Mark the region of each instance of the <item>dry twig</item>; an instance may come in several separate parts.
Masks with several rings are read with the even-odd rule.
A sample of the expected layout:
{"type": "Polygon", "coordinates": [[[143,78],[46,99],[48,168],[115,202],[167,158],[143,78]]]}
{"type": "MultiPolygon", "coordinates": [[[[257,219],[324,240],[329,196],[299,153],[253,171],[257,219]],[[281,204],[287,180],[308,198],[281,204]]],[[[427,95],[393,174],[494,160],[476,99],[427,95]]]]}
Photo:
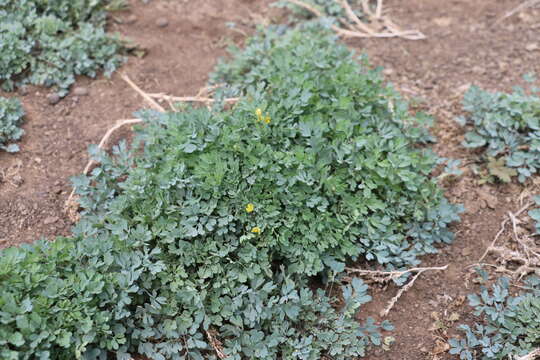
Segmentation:
{"type": "MultiPolygon", "coordinates": [[[[186,96],[184,97],[172,96],[161,93],[150,93],[147,94],[150,98],[161,99],[169,101],[188,102],[195,102],[212,103],[216,101],[215,99],[208,97],[203,97],[198,95],[196,96],[186,96]]],[[[240,100],[238,98],[228,98],[223,101],[229,103],[234,103],[240,100]]]]}
{"type": "MultiPolygon", "coordinates": [[[[361,1],[364,14],[374,23],[379,23],[390,31],[384,32],[378,32],[358,18],[346,0],[335,0],[344,10],[351,24],[343,19],[338,20],[349,29],[345,29],[335,25],[331,25],[332,30],[340,36],[348,38],[384,38],[399,37],[411,40],[419,40],[427,38],[420,31],[414,30],[403,31],[387,17],[382,15],[382,0],[378,0],[375,12],[372,12],[366,0],[361,1]]],[[[300,0],[286,0],[289,2],[307,10],[317,17],[325,16],[316,8],[300,0]]]]}
{"type": "Polygon", "coordinates": [[[399,290],[395,297],[392,298],[389,302],[387,306],[380,314],[383,317],[387,316],[395,304],[402,295],[412,287],[414,283],[422,273],[428,270],[444,270],[448,268],[448,264],[447,266],[436,268],[421,268],[415,276],[414,276],[410,282],[409,282],[399,290]]]}
{"type": "Polygon", "coordinates": [[[515,213],[513,214],[509,212],[511,215],[507,218],[501,222],[501,225],[499,230],[489,247],[488,247],[478,261],[478,263],[482,262],[482,261],[495,246],[496,243],[501,235],[505,232],[507,223],[510,221],[512,216],[516,217],[520,215],[531,206],[534,204],[530,201],[515,213]]]}
{"type": "Polygon", "coordinates": [[[414,283],[423,272],[433,270],[445,270],[449,267],[447,265],[440,267],[421,267],[398,271],[387,271],[367,270],[350,268],[346,268],[346,272],[357,274],[361,276],[366,276],[377,282],[386,282],[400,277],[408,273],[416,272],[412,280],[400,289],[394,298],[390,300],[387,306],[380,314],[382,317],[387,316],[399,298],[412,287],[414,283]]]}
{"type": "Polygon", "coordinates": [[[227,355],[224,354],[222,350],[222,346],[221,342],[217,340],[213,334],[209,331],[205,331],[210,344],[216,353],[219,359],[226,359],[227,355]]]}
{"type": "Polygon", "coordinates": [[[516,358],[516,360],[533,360],[540,356],[540,348],[538,348],[532,351],[528,354],[522,357],[516,358]]]}
{"type": "Polygon", "coordinates": [[[128,83],[134,90],[146,100],[148,104],[156,110],[161,112],[165,112],[165,109],[155,101],[146,93],[139,88],[126,74],[122,73],[121,75],[122,79],[128,83]]]}
{"type": "MultiPolygon", "coordinates": [[[[208,94],[221,85],[210,86],[201,88],[196,96],[178,97],[161,94],[149,94],[145,92],[139,87],[125,74],[121,74],[122,79],[128,83],[151,107],[160,112],[167,112],[164,108],[156,102],[153,98],[163,99],[168,101],[172,109],[174,109],[173,105],[170,101],[187,101],[211,103],[215,100],[208,97],[203,97],[202,94],[208,94]]],[[[124,126],[129,125],[133,125],[138,123],[142,123],[142,119],[126,119],[122,120],[118,120],[115,125],[108,130],[102,138],[98,145],[98,148],[104,149],[109,139],[115,131],[124,126]]],[[[78,220],[78,204],[74,199],[76,188],[74,187],[65,203],[65,210],[69,216],[74,222],[78,220]]],[[[83,175],[88,175],[92,167],[96,163],[92,160],[90,160],[85,167],[83,171],[83,175]]],[[[223,100],[226,102],[233,103],[239,100],[237,97],[223,100]]]]}
{"type": "MultiPolygon", "coordinates": [[[[516,269],[509,272],[519,278],[532,273],[540,274],[540,249],[532,236],[522,234],[527,231],[518,226],[523,222],[517,218],[535,203],[529,201],[515,213],[507,212],[508,217],[502,221],[500,229],[490,245],[479,260],[477,265],[479,265],[486,256],[490,253],[496,254],[498,262],[505,268],[509,264],[517,265],[516,269]],[[501,235],[506,231],[506,224],[511,223],[512,238],[515,243],[515,247],[510,247],[505,244],[498,245],[496,244],[501,235]]],[[[523,202],[522,198],[519,199],[523,202]]]]}
{"type": "MultiPolygon", "coordinates": [[[[124,120],[118,120],[114,126],[108,130],[99,143],[98,148],[103,149],[112,134],[118,129],[126,125],[132,125],[143,122],[141,119],[126,119],[124,120]]],[[[73,201],[74,194],[75,194],[76,189],[75,186],[67,199],[65,205],[67,210],[76,205],[73,201]]],[[[84,176],[88,174],[94,164],[94,160],[91,159],[84,168],[83,172],[84,176]]]]}
{"type": "Polygon", "coordinates": [[[516,7],[507,12],[501,17],[493,23],[494,26],[497,25],[506,19],[528,8],[530,8],[537,5],[540,5],[540,0],[527,0],[529,1],[525,1],[516,7]]]}

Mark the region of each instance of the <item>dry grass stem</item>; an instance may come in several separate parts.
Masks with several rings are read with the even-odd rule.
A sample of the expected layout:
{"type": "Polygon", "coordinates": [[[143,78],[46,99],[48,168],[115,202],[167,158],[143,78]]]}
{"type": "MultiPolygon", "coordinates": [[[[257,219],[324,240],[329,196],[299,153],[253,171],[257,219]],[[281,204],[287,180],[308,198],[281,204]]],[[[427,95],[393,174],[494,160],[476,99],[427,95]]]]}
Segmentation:
{"type": "MultiPolygon", "coordinates": [[[[150,98],[161,99],[168,101],[187,102],[195,102],[212,103],[216,101],[215,99],[209,97],[195,96],[189,96],[181,97],[168,95],[161,93],[151,93],[147,94],[150,98]]],[[[228,98],[223,101],[229,103],[234,103],[240,100],[238,98],[228,98]]]]}
{"type": "Polygon", "coordinates": [[[215,335],[213,335],[211,331],[206,331],[206,334],[210,344],[216,353],[219,359],[226,359],[227,355],[224,354],[222,350],[222,346],[221,342],[216,339],[215,335]]]}
{"type": "MultiPolygon", "coordinates": [[[[371,23],[378,24],[390,31],[384,32],[379,32],[375,30],[369,25],[358,18],[346,0],[335,0],[344,10],[348,19],[352,24],[343,19],[338,19],[340,23],[347,27],[347,29],[334,25],[330,26],[338,35],[348,38],[384,38],[399,37],[411,40],[420,40],[426,38],[424,34],[416,30],[411,30],[403,31],[387,17],[382,15],[383,11],[383,0],[378,0],[375,13],[370,9],[367,0],[361,2],[364,14],[368,17],[371,23]]],[[[317,17],[324,17],[323,13],[314,7],[300,0],[286,0],[289,2],[307,10],[317,17]]]]}
{"type": "Polygon", "coordinates": [[[539,356],[540,358],[540,348],[538,348],[532,351],[528,354],[522,357],[516,357],[516,360],[533,360],[538,358],[539,356]]]}
{"type": "Polygon", "coordinates": [[[506,19],[522,11],[540,4],[540,0],[527,0],[529,1],[525,1],[516,7],[515,7],[507,12],[501,17],[496,21],[493,24],[494,26],[497,25],[506,19]]]}
{"type": "MultiPolygon", "coordinates": [[[[501,222],[501,226],[495,237],[476,265],[480,265],[483,259],[490,253],[496,254],[497,262],[504,268],[512,268],[507,270],[514,276],[520,279],[529,274],[534,273],[540,276],[540,246],[538,245],[534,236],[529,234],[529,230],[523,227],[524,221],[519,218],[524,212],[534,204],[533,202],[526,202],[516,213],[508,212],[506,218],[501,222]],[[506,229],[509,222],[511,225],[511,235],[508,237],[514,241],[510,244],[504,243],[498,245],[497,242],[506,229]]],[[[520,196],[520,202],[524,203],[524,198],[520,196]]]]}
{"type": "Polygon", "coordinates": [[[532,202],[529,202],[526,204],[515,213],[513,214],[509,212],[510,216],[501,222],[501,225],[499,230],[489,247],[488,247],[480,258],[479,257],[478,263],[481,263],[484,258],[488,255],[492,248],[494,248],[496,243],[500,237],[505,231],[506,230],[506,226],[511,219],[512,217],[516,217],[519,216],[533,204],[532,202]]]}
{"type": "Polygon", "coordinates": [[[155,101],[146,93],[139,88],[126,74],[122,73],[121,78],[129,84],[138,94],[142,96],[145,101],[152,107],[156,110],[161,112],[165,112],[165,109],[155,101]]]}
{"type": "Polygon", "coordinates": [[[409,282],[399,290],[395,297],[390,300],[387,307],[379,314],[384,317],[388,315],[388,314],[402,295],[411,288],[416,280],[423,272],[428,271],[446,270],[449,265],[447,265],[440,267],[420,267],[399,271],[389,271],[367,270],[350,268],[346,268],[347,272],[367,277],[374,282],[386,282],[398,278],[407,273],[416,273],[410,282],[409,282]]]}
{"type": "MultiPolygon", "coordinates": [[[[380,314],[383,317],[387,316],[401,296],[413,286],[415,282],[422,273],[429,270],[446,270],[448,267],[448,265],[441,267],[421,268],[417,268],[414,270],[419,272],[412,278],[413,279],[401,288],[396,295],[389,302],[387,306],[380,314]]],[[[408,270],[410,271],[414,269],[408,270]]]]}
{"type": "MultiPolygon", "coordinates": [[[[98,146],[102,150],[106,144],[108,140],[115,131],[122,127],[126,125],[132,125],[143,122],[139,119],[125,119],[123,120],[118,120],[114,126],[108,130],[101,140],[98,146]]],[[[76,189],[74,186],[65,204],[67,210],[68,209],[74,206],[73,199],[76,189]]],[[[91,159],[84,168],[83,172],[84,176],[88,174],[95,162],[91,159]]]]}

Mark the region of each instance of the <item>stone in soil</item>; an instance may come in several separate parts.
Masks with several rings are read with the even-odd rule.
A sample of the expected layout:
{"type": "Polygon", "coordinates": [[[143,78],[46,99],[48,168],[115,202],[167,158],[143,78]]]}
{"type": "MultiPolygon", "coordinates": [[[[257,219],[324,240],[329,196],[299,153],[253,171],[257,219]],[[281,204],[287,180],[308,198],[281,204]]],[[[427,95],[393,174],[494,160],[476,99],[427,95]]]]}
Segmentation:
{"type": "Polygon", "coordinates": [[[163,28],[167,27],[169,23],[167,19],[165,18],[158,18],[156,21],[156,25],[161,28],[163,28]]]}
{"type": "Polygon", "coordinates": [[[61,98],[58,94],[54,93],[47,95],[47,100],[50,105],[55,105],[60,102],[61,98]]]}
{"type": "Polygon", "coordinates": [[[83,87],[77,87],[73,90],[73,94],[77,96],[84,96],[88,95],[89,92],[87,88],[83,87]]]}

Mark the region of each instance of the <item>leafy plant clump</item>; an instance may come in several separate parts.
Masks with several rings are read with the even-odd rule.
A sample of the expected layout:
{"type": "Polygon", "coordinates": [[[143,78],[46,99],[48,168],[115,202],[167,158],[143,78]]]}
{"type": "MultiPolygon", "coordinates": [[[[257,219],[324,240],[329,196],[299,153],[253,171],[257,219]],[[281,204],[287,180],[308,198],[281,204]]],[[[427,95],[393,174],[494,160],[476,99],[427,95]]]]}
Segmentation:
{"type": "Polygon", "coordinates": [[[104,70],[106,75],[110,74],[122,63],[122,58],[118,55],[121,48],[119,39],[105,33],[106,10],[112,5],[118,6],[118,1],[104,0],[51,1],[35,0],[0,0],[0,81],[3,89],[10,91],[17,85],[30,84],[58,87],[60,95],[65,95],[69,87],[75,80],[75,76],[80,75],[95,77],[98,71],[104,70]]]}
{"type": "MultiPolygon", "coordinates": [[[[534,225],[535,227],[535,235],[540,235],[540,208],[536,208],[529,211],[528,210],[528,214],[531,218],[531,219],[535,221],[534,225]]],[[[540,206],[540,195],[535,195],[537,196],[533,196],[533,200],[536,206],[540,206]]]]}
{"type": "Polygon", "coordinates": [[[497,92],[491,93],[472,86],[464,96],[463,105],[464,110],[469,113],[469,117],[460,119],[463,125],[471,125],[472,129],[466,134],[464,145],[470,148],[482,148],[487,156],[491,158],[490,162],[495,164],[501,161],[505,164],[505,168],[498,164],[494,175],[506,181],[517,172],[519,182],[523,182],[540,168],[540,98],[535,95],[527,95],[523,90],[518,88],[511,94],[497,92]]]}
{"type": "Polygon", "coordinates": [[[483,323],[476,323],[473,328],[461,324],[460,328],[465,334],[465,339],[450,339],[451,348],[450,354],[460,354],[460,358],[469,360],[476,359],[488,360],[495,359],[499,360],[510,359],[525,356],[540,347],[540,277],[530,277],[526,282],[525,287],[526,291],[517,296],[510,296],[508,278],[501,278],[492,287],[491,291],[483,286],[480,296],[475,294],[469,295],[469,305],[475,308],[474,314],[481,319],[483,323]]]}
{"type": "Polygon", "coordinates": [[[24,115],[24,111],[19,100],[14,98],[8,98],[0,97],[0,150],[4,150],[8,152],[15,152],[19,151],[19,147],[15,144],[9,143],[11,142],[19,140],[25,132],[20,128],[24,115]]]}
{"type": "Polygon", "coordinates": [[[354,61],[352,54],[321,27],[309,27],[284,33],[272,30],[252,40],[246,49],[219,66],[212,79],[226,85],[219,92],[224,96],[230,93],[242,94],[241,99],[232,109],[192,109],[179,113],[140,112],[146,126],[139,130],[131,149],[121,143],[110,157],[93,147],[92,155],[100,164],[89,177],[81,176],[75,182],[84,211],[72,237],[4,251],[0,257],[0,282],[4,290],[0,295],[0,358],[15,359],[36,356],[54,359],[74,358],[101,359],[113,350],[121,360],[136,352],[152,359],[286,359],[317,360],[323,357],[345,360],[362,357],[370,344],[381,344],[380,328],[391,330],[390,323],[375,324],[370,318],[363,325],[356,320],[360,306],[370,300],[366,285],[356,278],[336,295],[340,273],[346,261],[369,259],[392,268],[416,263],[419,255],[436,251],[435,244],[453,239],[447,225],[456,219],[459,208],[447,202],[429,174],[438,159],[415,145],[428,138],[420,117],[413,117],[394,90],[384,85],[378,73],[354,61]]]}

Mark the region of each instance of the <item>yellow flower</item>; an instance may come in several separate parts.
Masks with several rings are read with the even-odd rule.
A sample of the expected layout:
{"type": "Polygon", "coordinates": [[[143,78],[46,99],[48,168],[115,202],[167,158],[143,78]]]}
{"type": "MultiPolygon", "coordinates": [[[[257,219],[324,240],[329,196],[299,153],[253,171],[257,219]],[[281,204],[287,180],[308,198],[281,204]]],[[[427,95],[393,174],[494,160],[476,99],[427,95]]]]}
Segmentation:
{"type": "Polygon", "coordinates": [[[252,203],[248,203],[245,209],[247,213],[250,213],[254,211],[254,205],[252,203]]]}
{"type": "Polygon", "coordinates": [[[265,123],[268,124],[272,121],[271,120],[270,116],[266,116],[265,119],[265,123]]]}
{"type": "Polygon", "coordinates": [[[260,234],[261,232],[261,231],[260,227],[257,226],[255,227],[250,231],[253,233],[260,234]]]}
{"type": "Polygon", "coordinates": [[[255,112],[257,117],[257,121],[262,121],[263,119],[262,110],[259,108],[257,108],[255,112]]]}

